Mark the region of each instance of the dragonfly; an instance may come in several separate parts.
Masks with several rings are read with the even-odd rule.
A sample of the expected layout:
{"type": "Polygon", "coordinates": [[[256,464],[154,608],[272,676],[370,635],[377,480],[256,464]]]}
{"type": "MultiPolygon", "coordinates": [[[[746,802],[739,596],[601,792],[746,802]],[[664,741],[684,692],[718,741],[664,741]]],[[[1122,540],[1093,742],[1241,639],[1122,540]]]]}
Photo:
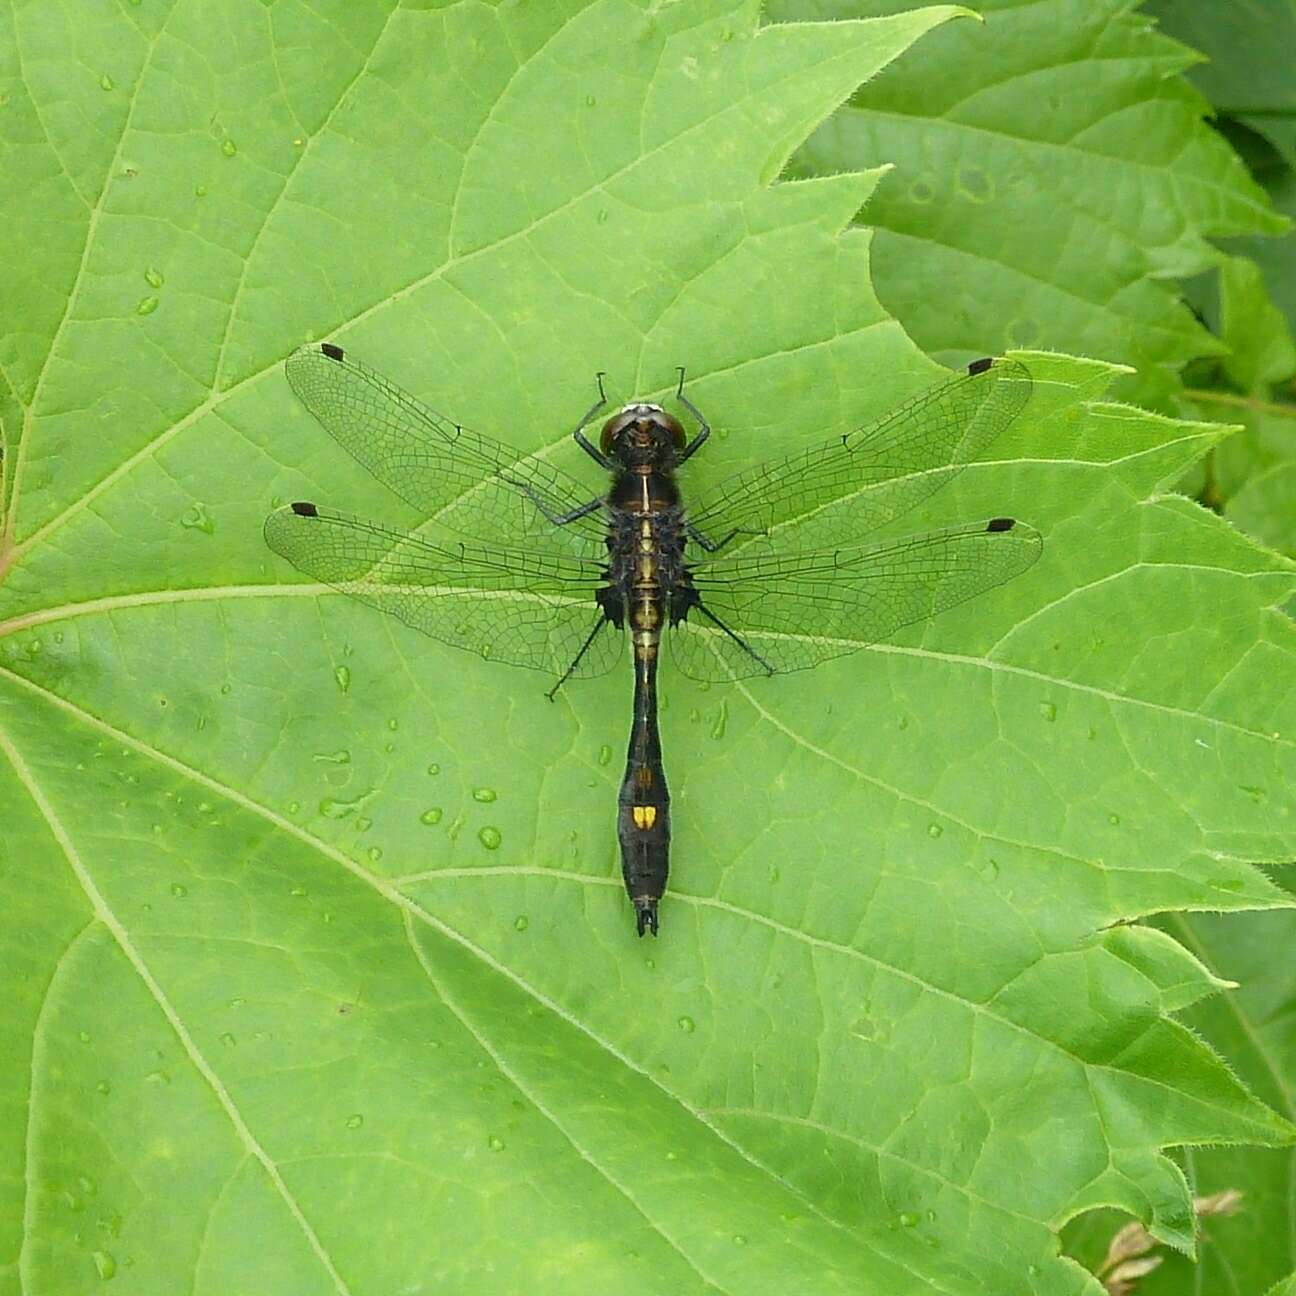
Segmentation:
{"type": "Polygon", "coordinates": [[[616,816],[623,877],[639,935],[659,933],[658,906],[666,890],[671,834],[670,805],[658,720],[658,664],[665,642],[679,671],[695,680],[721,683],[800,670],[863,648],[1016,577],[1038,560],[1042,536],[1010,516],[892,538],[868,539],[949,484],[1019,416],[1030,396],[1027,367],[1012,358],[984,358],[851,432],[740,470],[693,506],[686,506],[678,475],[710,437],[710,425],[685,392],[682,368],[673,397],[694,430],[657,402],[634,400],[607,416],[596,444],[585,431],[608,402],[600,372],[597,398],[571,435],[607,477],[598,491],[549,462],[447,419],[329,342],[303,346],[286,360],[286,377],[295,394],[337,442],[423,519],[414,529],[397,528],[303,501],[273,511],[263,527],[268,547],[313,579],[353,596],[443,643],[501,662],[550,673],[550,700],[567,682],[612,670],[629,638],[633,662],[633,718],[616,816]]]}

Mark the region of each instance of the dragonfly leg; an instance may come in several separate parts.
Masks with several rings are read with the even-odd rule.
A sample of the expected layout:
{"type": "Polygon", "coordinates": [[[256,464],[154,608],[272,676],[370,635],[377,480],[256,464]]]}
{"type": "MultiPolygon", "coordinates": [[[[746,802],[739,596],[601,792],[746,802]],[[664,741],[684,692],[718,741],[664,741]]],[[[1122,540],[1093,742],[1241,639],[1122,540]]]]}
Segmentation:
{"type": "Polygon", "coordinates": [[[775,674],[775,668],[750,646],[744,639],[718,618],[699,600],[693,604],[704,616],[719,628],[757,662],[761,665],[767,674],[775,674]]]}
{"type": "Polygon", "coordinates": [[[600,371],[595,375],[600,397],[583,416],[573,434],[573,438],[579,446],[607,471],[614,471],[617,463],[606,456],[585,437],[583,429],[598,411],[608,403],[603,385],[604,371],[600,371]]]}
{"type": "Polygon", "coordinates": [[[603,497],[596,496],[584,504],[562,513],[552,513],[525,483],[510,482],[510,484],[517,486],[528,496],[548,521],[557,526],[563,526],[596,512],[604,503],[603,497]]]}
{"type": "Polygon", "coordinates": [[[685,529],[689,537],[710,554],[722,549],[732,541],[737,535],[744,535],[754,537],[767,534],[766,532],[749,528],[732,528],[721,540],[713,540],[693,524],[686,520],[685,529]]]}
{"type": "Polygon", "coordinates": [[[572,674],[604,625],[608,623],[606,616],[600,616],[576,656],[563,674],[551,690],[547,691],[546,696],[552,703],[557,692],[572,674]]]}
{"type": "Polygon", "coordinates": [[[685,370],[682,366],[678,368],[679,377],[676,398],[693,416],[700,426],[699,432],[681,452],[676,461],[677,465],[686,461],[709,437],[711,429],[705,418],[700,411],[683,393],[685,370]]]}

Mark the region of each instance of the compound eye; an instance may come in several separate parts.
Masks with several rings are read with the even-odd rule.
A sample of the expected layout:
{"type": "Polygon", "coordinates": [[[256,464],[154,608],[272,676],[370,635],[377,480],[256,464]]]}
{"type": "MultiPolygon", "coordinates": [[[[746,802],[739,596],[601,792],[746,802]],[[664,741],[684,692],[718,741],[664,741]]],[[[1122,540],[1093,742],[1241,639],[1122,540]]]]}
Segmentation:
{"type": "Polygon", "coordinates": [[[609,418],[603,426],[600,439],[600,448],[605,456],[610,454],[613,447],[614,439],[624,421],[623,414],[619,413],[609,418]]]}
{"type": "Polygon", "coordinates": [[[672,416],[663,412],[659,417],[661,424],[668,432],[675,448],[682,450],[686,445],[684,429],[681,424],[672,416]]]}

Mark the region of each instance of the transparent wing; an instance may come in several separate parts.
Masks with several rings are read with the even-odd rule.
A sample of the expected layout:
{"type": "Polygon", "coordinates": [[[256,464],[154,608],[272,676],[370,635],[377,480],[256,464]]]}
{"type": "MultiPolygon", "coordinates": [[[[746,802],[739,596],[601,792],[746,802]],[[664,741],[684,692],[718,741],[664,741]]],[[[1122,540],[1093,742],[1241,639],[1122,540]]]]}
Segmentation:
{"type": "Polygon", "coordinates": [[[678,667],[692,678],[715,681],[803,669],[883,640],[902,627],[927,618],[1008,581],[1030,567],[1039,557],[1043,542],[1037,531],[1010,518],[928,533],[877,546],[855,546],[811,552],[748,552],[698,565],[693,575],[703,609],[694,607],[673,631],[672,652],[678,667]]]}
{"type": "Polygon", "coordinates": [[[856,541],[903,514],[947,484],[1001,434],[1026,405],[1032,387],[1029,373],[1021,363],[1003,358],[976,362],[969,371],[936,385],[848,435],[744,470],[724,483],[698,507],[689,509],[689,523],[715,545],[736,531],[730,542],[735,549],[754,536],[767,536],[784,525],[799,523],[794,543],[802,550],[856,541]]]}
{"type": "Polygon", "coordinates": [[[385,612],[440,641],[494,659],[561,676],[590,642],[572,675],[586,677],[605,673],[619,656],[624,635],[605,620],[594,596],[604,582],[600,564],[546,550],[500,548],[465,542],[434,543],[420,536],[307,504],[294,504],[271,513],[263,527],[267,545],[304,573],[385,612]]]}
{"type": "Polygon", "coordinates": [[[502,443],[443,418],[400,388],[347,356],[340,347],[328,343],[303,346],[287,359],[285,370],[291,388],[326,430],[380,481],[416,508],[422,516],[465,536],[523,544],[530,538],[543,535],[556,547],[596,556],[602,549],[607,526],[600,506],[559,526],[554,522],[591,506],[597,492],[537,457],[523,457],[502,443]]]}

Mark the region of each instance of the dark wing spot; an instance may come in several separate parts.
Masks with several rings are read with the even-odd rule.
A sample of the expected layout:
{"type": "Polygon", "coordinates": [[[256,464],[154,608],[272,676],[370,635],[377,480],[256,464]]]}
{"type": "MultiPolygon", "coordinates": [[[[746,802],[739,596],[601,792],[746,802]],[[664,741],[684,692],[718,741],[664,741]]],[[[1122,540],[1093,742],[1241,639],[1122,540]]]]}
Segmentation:
{"type": "Polygon", "coordinates": [[[321,343],[320,350],[326,357],[336,361],[342,361],[345,357],[345,351],[340,347],[331,343],[321,343]]]}
{"type": "Polygon", "coordinates": [[[318,512],[317,508],[313,503],[307,502],[294,502],[291,506],[292,511],[298,516],[309,517],[318,517],[318,512]]]}
{"type": "Polygon", "coordinates": [[[974,376],[987,371],[994,365],[994,358],[981,358],[970,363],[967,367],[968,374],[974,376]]]}
{"type": "Polygon", "coordinates": [[[1004,532],[1012,530],[1016,524],[1016,519],[1010,518],[996,518],[990,520],[986,527],[986,532],[1004,532]]]}

